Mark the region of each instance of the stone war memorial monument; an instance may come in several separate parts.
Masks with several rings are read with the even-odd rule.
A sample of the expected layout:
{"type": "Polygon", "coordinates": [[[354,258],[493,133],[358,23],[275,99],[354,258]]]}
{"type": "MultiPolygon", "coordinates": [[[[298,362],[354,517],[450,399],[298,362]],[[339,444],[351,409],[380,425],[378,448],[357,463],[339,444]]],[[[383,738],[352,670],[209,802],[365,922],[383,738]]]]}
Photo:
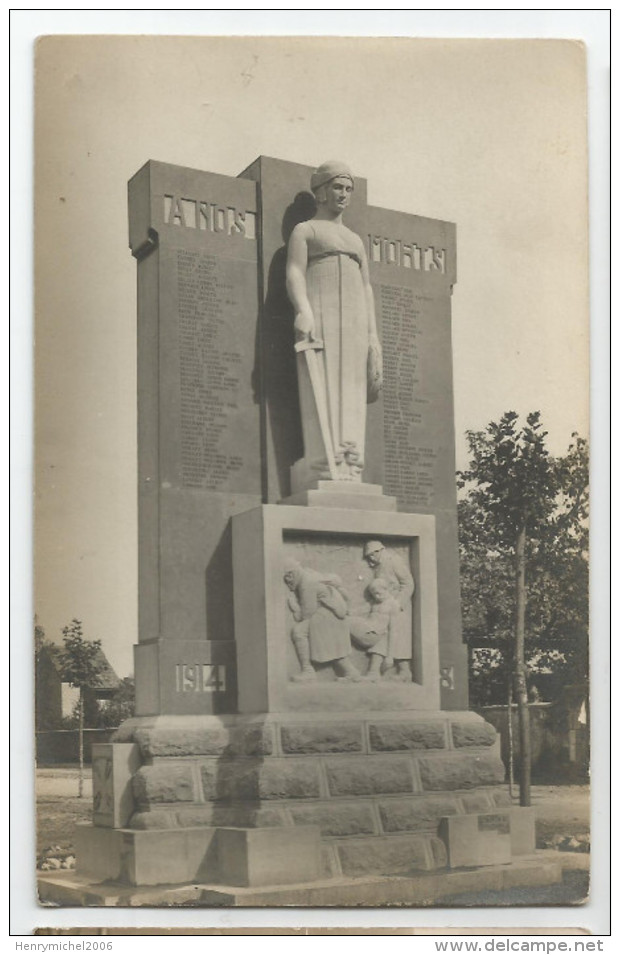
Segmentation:
{"type": "Polygon", "coordinates": [[[41,899],[63,905],[428,905],[457,892],[559,882],[560,867],[536,858],[533,811],[510,804],[495,729],[468,709],[467,660],[460,620],[451,343],[451,299],[457,278],[454,224],[372,206],[365,180],[339,160],[312,167],[261,156],[236,178],[148,161],[129,182],[129,244],[138,266],[139,638],[135,647],[136,715],[93,752],[93,822],[78,829],[77,872],[46,876],[40,883],[41,899]]]}

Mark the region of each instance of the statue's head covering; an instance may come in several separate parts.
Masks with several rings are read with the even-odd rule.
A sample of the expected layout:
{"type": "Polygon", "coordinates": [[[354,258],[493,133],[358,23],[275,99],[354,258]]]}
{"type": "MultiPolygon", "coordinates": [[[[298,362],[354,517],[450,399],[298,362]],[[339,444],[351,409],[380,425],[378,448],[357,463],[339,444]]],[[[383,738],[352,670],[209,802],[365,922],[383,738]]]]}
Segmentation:
{"type": "Polygon", "coordinates": [[[370,553],[379,552],[384,550],[384,545],[380,541],[376,540],[372,540],[366,542],[363,549],[363,555],[365,559],[370,553]]]}
{"type": "Polygon", "coordinates": [[[341,177],[348,177],[354,186],[354,179],[351,170],[344,162],[337,160],[329,160],[318,167],[311,177],[311,189],[314,193],[322,186],[336,178],[341,177]]]}

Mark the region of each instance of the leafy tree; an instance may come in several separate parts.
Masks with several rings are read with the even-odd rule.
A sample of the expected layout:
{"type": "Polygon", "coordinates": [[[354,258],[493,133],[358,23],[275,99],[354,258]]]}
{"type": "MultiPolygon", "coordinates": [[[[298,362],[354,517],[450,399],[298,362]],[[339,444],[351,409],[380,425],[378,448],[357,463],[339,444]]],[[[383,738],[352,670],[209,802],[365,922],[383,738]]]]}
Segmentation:
{"type": "Polygon", "coordinates": [[[44,628],[37,624],[35,617],[34,637],[35,649],[35,660],[38,660],[41,653],[44,648],[51,643],[46,637],[44,628]]]}
{"type": "Polygon", "coordinates": [[[467,432],[471,460],[468,469],[459,473],[459,485],[466,493],[459,506],[462,584],[465,629],[469,643],[482,645],[473,673],[474,683],[485,673],[494,689],[513,680],[519,715],[521,754],[521,804],[530,804],[530,752],[527,672],[562,667],[568,682],[583,678],[587,670],[587,515],[588,461],[587,442],[575,435],[566,455],[554,460],[547,451],[539,412],[529,414],[521,426],[516,413],[507,411],[498,422],[491,422],[483,432],[467,432]]]}
{"type": "Polygon", "coordinates": [[[84,757],[84,722],[85,692],[87,688],[95,685],[102,668],[100,653],[101,640],[88,641],[83,635],[82,624],[78,619],[73,619],[70,625],[63,628],[62,671],[62,677],[64,681],[79,689],[78,712],[79,747],[79,781],[78,796],[83,797],[84,757]]]}
{"type": "Polygon", "coordinates": [[[46,691],[51,671],[53,671],[52,655],[57,648],[56,644],[47,639],[44,628],[39,625],[35,617],[34,639],[35,683],[35,723],[37,731],[53,729],[57,726],[59,718],[54,702],[46,691]]]}

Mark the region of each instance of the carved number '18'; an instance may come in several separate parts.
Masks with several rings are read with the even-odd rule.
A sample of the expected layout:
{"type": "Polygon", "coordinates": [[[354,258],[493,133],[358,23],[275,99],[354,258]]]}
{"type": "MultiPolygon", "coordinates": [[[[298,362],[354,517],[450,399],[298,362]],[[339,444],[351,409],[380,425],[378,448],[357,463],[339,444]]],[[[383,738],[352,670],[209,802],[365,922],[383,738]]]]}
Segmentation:
{"type": "Polygon", "coordinates": [[[226,667],[220,664],[176,664],[176,690],[181,693],[194,692],[204,692],[208,693],[219,692],[224,692],[226,688],[226,667]]]}

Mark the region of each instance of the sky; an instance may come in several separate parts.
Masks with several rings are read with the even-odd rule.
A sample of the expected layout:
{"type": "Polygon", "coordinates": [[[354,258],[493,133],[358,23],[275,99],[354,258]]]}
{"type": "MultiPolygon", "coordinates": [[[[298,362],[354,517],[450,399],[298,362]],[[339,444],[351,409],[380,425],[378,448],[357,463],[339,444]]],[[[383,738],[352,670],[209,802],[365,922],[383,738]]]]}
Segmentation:
{"type": "Polygon", "coordinates": [[[34,608],[39,623],[53,640],[74,616],[82,620],[87,637],[99,639],[120,676],[132,671],[132,645],[137,641],[136,388],[136,265],[127,245],[126,182],[149,159],[235,176],[260,154],[310,165],[340,157],[367,180],[370,204],[457,223],[458,282],[453,295],[453,341],[457,467],[466,464],[465,430],[481,428],[507,410],[541,412],[552,454],[566,451],[572,431],[588,434],[588,254],[585,50],[575,41],[257,38],[55,37],[41,39],[37,47],[35,242],[36,575],[34,608]]]}

